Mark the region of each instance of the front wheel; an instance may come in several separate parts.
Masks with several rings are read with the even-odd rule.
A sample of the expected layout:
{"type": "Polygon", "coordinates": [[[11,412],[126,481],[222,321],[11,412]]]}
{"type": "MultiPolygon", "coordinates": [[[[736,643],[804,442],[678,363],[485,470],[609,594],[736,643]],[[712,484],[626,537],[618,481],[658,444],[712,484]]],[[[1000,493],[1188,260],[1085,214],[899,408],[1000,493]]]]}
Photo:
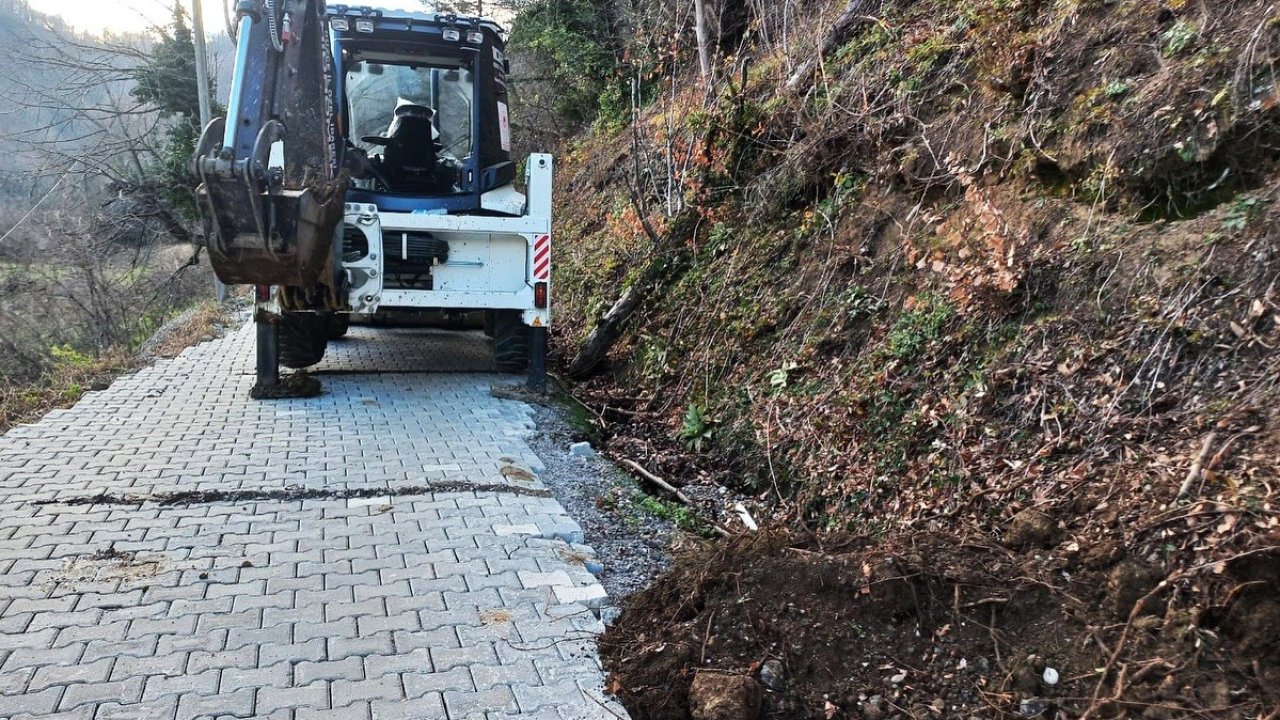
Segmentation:
{"type": "Polygon", "coordinates": [[[521,311],[499,311],[494,313],[493,332],[494,358],[496,368],[502,372],[521,372],[528,366],[529,357],[530,328],[523,323],[521,311]]]}
{"type": "Polygon", "coordinates": [[[278,341],[280,364],[292,369],[302,369],[319,363],[323,358],[329,337],[329,317],[315,313],[298,313],[286,312],[281,314],[277,323],[278,341]]]}

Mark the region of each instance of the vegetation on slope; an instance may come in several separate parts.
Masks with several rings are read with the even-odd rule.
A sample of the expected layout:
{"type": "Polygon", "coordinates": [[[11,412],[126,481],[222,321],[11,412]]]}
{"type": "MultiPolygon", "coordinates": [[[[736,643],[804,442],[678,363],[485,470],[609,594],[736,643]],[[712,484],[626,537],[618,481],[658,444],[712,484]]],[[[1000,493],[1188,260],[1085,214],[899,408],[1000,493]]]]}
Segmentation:
{"type": "MultiPolygon", "coordinates": [[[[1097,637],[1093,653],[1075,655],[1081,676],[1053,702],[1075,716],[1263,716],[1276,707],[1280,647],[1248,639],[1250,624],[1269,632],[1279,614],[1280,534],[1274,489],[1280,476],[1280,293],[1280,249],[1276,236],[1277,88],[1271,65],[1280,47],[1280,17],[1267,2],[1220,3],[1015,0],[720,3],[717,78],[698,78],[685,24],[643,24],[618,74],[636,81],[634,122],[599,122],[561,154],[558,242],[558,346],[566,360],[625,289],[643,283],[646,296],[599,373],[576,390],[602,413],[613,449],[678,483],[719,483],[757,496],[756,511],[793,528],[856,535],[857,558],[915,545],[922,531],[948,538],[915,549],[935,592],[1002,584],[1004,594],[1049,587],[1069,643],[1097,637]],[[953,571],[966,565],[990,576],[977,585],[953,571]],[[989,549],[956,554],[956,542],[989,549]]],[[[630,675],[681,633],[712,634],[704,589],[742,567],[726,561],[653,590],[693,614],[625,616],[610,658],[626,697],[630,675]]],[[[1017,688],[1013,665],[996,663],[960,712],[1015,713],[1044,687],[1017,688]]],[[[638,716],[680,717],[699,653],[659,693],[630,692],[638,716]]],[[[845,698],[766,706],[779,714],[855,717],[873,690],[857,686],[845,698]]],[[[781,631],[781,647],[751,646],[742,653],[779,653],[790,662],[813,650],[781,631]]],[[[715,667],[745,673],[753,660],[732,654],[715,667]]],[[[920,699],[898,686],[905,713],[920,699]]],[[[766,552],[803,558],[785,543],[766,552]]]]}

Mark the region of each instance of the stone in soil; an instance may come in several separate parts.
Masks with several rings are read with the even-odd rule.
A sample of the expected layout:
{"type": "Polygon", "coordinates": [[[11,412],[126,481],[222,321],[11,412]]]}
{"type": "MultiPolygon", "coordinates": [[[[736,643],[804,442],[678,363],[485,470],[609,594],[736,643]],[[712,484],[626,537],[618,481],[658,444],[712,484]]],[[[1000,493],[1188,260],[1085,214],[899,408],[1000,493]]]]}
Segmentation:
{"type": "Polygon", "coordinates": [[[775,659],[770,659],[762,663],[759,674],[761,683],[767,688],[771,690],[778,691],[782,690],[784,685],[784,669],[782,663],[775,659]]]}
{"type": "Polygon", "coordinates": [[[758,720],[761,708],[761,692],[759,684],[752,678],[742,675],[703,671],[694,677],[689,693],[690,714],[693,720],[758,720]]]}
{"type": "Polygon", "coordinates": [[[1019,549],[1036,547],[1044,548],[1052,545],[1057,533],[1057,527],[1051,518],[1044,513],[1037,510],[1028,508],[1016,514],[1011,520],[1005,534],[1005,544],[1010,547],[1019,549]]]}

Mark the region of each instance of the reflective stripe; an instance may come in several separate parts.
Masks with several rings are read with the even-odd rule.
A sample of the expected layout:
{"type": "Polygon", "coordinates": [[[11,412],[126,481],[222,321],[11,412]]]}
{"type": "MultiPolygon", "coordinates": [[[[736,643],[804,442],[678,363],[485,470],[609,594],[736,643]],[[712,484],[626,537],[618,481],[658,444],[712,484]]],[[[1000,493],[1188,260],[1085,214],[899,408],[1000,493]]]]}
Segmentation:
{"type": "Polygon", "coordinates": [[[550,253],[551,251],[549,235],[542,235],[537,238],[534,248],[533,261],[533,276],[535,280],[542,281],[550,280],[550,253]]]}

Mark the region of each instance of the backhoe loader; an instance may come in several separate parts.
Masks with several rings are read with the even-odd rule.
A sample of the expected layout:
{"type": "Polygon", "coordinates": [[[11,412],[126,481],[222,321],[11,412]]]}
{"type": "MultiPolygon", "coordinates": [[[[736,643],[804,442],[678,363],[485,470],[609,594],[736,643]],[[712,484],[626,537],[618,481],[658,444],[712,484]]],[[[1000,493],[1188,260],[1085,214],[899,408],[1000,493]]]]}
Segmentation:
{"type": "Polygon", "coordinates": [[[254,286],[257,339],[257,398],[289,396],[298,386],[281,381],[280,367],[305,368],[321,362],[328,342],[344,334],[351,317],[424,312],[482,312],[493,343],[496,368],[512,373],[527,369],[530,387],[540,390],[545,382],[546,339],[550,316],[552,156],[532,153],[523,164],[524,193],[517,190],[508,107],[508,64],[501,27],[483,18],[336,5],[317,0],[239,0],[236,11],[237,40],[227,113],[204,128],[192,164],[210,261],[218,277],[227,284],[254,286]]]}

